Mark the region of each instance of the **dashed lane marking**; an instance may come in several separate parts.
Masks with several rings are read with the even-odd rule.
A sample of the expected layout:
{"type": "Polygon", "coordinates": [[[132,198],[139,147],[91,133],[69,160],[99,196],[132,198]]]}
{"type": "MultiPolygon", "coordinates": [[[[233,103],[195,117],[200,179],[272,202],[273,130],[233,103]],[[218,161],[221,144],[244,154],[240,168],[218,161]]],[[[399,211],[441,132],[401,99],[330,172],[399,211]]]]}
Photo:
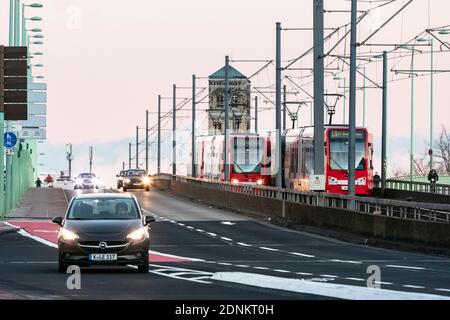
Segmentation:
{"type": "Polygon", "coordinates": [[[386,265],[386,267],[395,268],[409,269],[414,270],[425,270],[425,268],[419,267],[406,266],[400,265],[386,265]]]}

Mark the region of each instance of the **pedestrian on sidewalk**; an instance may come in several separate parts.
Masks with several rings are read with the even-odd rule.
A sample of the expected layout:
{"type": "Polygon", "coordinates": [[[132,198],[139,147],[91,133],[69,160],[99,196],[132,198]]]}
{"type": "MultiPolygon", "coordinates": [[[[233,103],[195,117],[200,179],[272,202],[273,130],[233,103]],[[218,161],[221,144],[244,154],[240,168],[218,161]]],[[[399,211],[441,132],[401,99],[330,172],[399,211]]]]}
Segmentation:
{"type": "Polygon", "coordinates": [[[439,177],[436,170],[435,169],[431,169],[428,175],[428,179],[431,185],[431,192],[435,192],[435,185],[436,183],[439,179],[439,177]]]}
{"type": "Polygon", "coordinates": [[[53,188],[53,179],[51,175],[49,173],[47,177],[46,177],[44,181],[47,183],[49,188],[53,188]]]}
{"type": "Polygon", "coordinates": [[[36,181],[35,180],[35,184],[37,188],[41,188],[42,182],[39,177],[38,177],[36,181]]]}

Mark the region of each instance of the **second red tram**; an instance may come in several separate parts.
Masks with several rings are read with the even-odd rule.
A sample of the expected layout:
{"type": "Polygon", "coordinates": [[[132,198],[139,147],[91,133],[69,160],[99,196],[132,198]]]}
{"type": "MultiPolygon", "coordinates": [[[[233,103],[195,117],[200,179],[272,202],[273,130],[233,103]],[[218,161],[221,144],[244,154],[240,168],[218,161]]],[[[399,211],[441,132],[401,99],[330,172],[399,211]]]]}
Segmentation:
{"type": "MultiPolygon", "coordinates": [[[[296,190],[309,191],[310,176],[314,174],[314,140],[313,127],[305,127],[303,128],[288,130],[284,133],[281,139],[283,154],[283,175],[284,187],[296,190]]],[[[325,191],[331,193],[348,194],[348,126],[334,126],[326,126],[324,136],[325,160],[324,166],[325,170],[325,191]]],[[[355,193],[359,195],[371,195],[373,190],[373,138],[366,128],[356,128],[356,147],[355,176],[356,180],[355,187],[355,193]]],[[[272,139],[272,146],[275,142],[273,136],[272,139]]]]}

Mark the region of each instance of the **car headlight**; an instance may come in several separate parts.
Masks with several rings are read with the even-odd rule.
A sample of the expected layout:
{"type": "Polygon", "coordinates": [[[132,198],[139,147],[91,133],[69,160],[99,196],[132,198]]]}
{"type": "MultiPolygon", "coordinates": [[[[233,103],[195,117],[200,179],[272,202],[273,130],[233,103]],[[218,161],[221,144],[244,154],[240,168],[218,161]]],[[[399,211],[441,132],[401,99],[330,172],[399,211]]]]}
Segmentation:
{"type": "Polygon", "coordinates": [[[263,179],[258,179],[256,182],[257,185],[263,185],[264,182],[263,179]]]}
{"type": "Polygon", "coordinates": [[[144,185],[145,184],[149,184],[151,181],[149,177],[145,177],[143,180],[144,185]]]}
{"type": "Polygon", "coordinates": [[[129,178],[125,178],[124,181],[126,183],[130,183],[131,180],[129,178]]]}
{"type": "Polygon", "coordinates": [[[144,228],[146,227],[135,230],[127,235],[127,239],[132,240],[142,240],[146,237],[148,232],[148,228],[144,228]]]}
{"type": "Polygon", "coordinates": [[[63,228],[62,230],[61,228],[61,235],[63,239],[63,240],[70,241],[76,240],[79,239],[79,236],[75,233],[63,228]]]}
{"type": "Polygon", "coordinates": [[[121,181],[123,180],[123,177],[120,177],[118,178],[120,182],[121,181]]]}
{"type": "Polygon", "coordinates": [[[239,182],[239,180],[237,179],[232,179],[231,182],[233,184],[238,184],[239,182]]]}

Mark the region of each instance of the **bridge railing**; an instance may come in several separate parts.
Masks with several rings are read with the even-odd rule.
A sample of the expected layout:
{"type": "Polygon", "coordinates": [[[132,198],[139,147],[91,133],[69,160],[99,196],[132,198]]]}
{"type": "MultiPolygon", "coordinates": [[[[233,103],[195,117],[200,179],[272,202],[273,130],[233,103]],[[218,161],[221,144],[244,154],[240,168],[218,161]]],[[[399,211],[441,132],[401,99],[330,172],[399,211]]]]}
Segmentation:
{"type": "Polygon", "coordinates": [[[402,180],[388,179],[390,180],[386,180],[386,186],[388,189],[392,189],[410,191],[420,192],[433,193],[442,195],[446,195],[450,196],[450,185],[442,184],[432,184],[424,182],[414,182],[402,180]]]}
{"type": "Polygon", "coordinates": [[[406,219],[444,223],[450,223],[450,204],[442,204],[424,203],[385,199],[335,194],[325,193],[296,191],[272,187],[240,184],[233,184],[226,182],[205,180],[181,176],[174,176],[167,174],[161,174],[154,177],[158,179],[174,180],[178,182],[200,186],[205,188],[246,194],[259,197],[282,200],[293,203],[315,206],[342,209],[364,214],[379,215],[393,218],[406,219]],[[355,206],[352,210],[350,206],[351,200],[355,202],[355,206]]]}

